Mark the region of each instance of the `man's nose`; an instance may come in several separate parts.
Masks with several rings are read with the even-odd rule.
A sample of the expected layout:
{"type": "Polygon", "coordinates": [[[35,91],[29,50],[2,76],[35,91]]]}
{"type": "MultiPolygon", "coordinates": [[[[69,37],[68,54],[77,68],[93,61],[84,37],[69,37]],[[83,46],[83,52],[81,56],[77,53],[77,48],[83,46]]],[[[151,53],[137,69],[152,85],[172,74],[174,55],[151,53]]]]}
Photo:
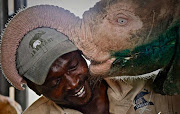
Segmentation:
{"type": "Polygon", "coordinates": [[[80,80],[79,76],[73,76],[65,74],[66,82],[66,90],[72,90],[76,88],[76,86],[77,88],[80,80]]]}

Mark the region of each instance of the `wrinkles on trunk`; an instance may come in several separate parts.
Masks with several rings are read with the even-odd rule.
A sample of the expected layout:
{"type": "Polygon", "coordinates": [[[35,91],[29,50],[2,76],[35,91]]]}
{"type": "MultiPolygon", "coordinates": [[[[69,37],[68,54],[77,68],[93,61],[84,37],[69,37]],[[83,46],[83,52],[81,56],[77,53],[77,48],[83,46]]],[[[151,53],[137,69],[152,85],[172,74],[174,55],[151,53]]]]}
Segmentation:
{"type": "Polygon", "coordinates": [[[70,28],[63,29],[65,30],[61,31],[66,34],[73,43],[77,46],[79,50],[81,50],[86,57],[90,60],[101,62],[106,61],[108,58],[109,60],[110,55],[109,53],[101,51],[101,49],[95,45],[92,37],[92,33],[89,26],[87,26],[87,23],[83,20],[80,19],[72,25],[72,23],[70,28]]]}

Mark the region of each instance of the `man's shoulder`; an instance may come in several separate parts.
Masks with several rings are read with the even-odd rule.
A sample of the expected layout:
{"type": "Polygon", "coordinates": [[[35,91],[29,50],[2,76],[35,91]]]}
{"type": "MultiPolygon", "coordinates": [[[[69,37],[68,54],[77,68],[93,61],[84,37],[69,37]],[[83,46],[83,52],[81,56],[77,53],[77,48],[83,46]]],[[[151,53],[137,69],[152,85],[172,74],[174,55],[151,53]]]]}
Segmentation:
{"type": "Polygon", "coordinates": [[[33,112],[35,112],[39,113],[39,111],[45,111],[49,101],[48,99],[42,96],[43,97],[41,97],[37,100],[24,111],[23,114],[29,114],[33,112]],[[44,110],[39,110],[42,109],[44,110]]]}
{"type": "Polygon", "coordinates": [[[44,104],[45,104],[50,101],[50,100],[46,98],[43,96],[42,96],[34,102],[29,108],[33,108],[31,109],[36,108],[44,104]]]}
{"type": "Polygon", "coordinates": [[[51,113],[56,114],[65,114],[63,113],[72,114],[82,114],[82,113],[76,110],[66,108],[58,106],[57,104],[52,101],[48,99],[43,96],[41,97],[37,100],[29,107],[22,113],[25,114],[47,114],[51,113]]]}

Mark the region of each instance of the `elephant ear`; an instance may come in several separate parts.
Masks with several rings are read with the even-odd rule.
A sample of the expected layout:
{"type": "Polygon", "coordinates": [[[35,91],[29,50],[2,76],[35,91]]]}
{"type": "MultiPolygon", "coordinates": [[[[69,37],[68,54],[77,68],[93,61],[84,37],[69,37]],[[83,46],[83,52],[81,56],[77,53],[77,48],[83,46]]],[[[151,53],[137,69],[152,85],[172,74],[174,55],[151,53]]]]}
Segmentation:
{"type": "MultiPolygon", "coordinates": [[[[18,12],[9,22],[6,26],[5,30],[2,32],[1,39],[2,39],[1,46],[1,67],[3,71],[4,75],[10,83],[16,87],[17,89],[21,90],[25,89],[21,86],[26,82],[19,74],[16,68],[16,51],[18,48],[19,44],[22,39],[28,32],[37,28],[45,27],[54,29],[68,36],[70,39],[70,35],[67,34],[72,34],[71,28],[73,28],[80,20],[81,19],[75,16],[75,15],[64,9],[56,6],[46,5],[36,5],[38,6],[33,6],[26,9],[23,9],[18,12]]],[[[72,41],[77,40],[75,37],[71,38],[72,41]]]]}
{"type": "Polygon", "coordinates": [[[176,26],[174,31],[176,34],[176,38],[175,51],[173,56],[169,64],[158,74],[156,79],[155,79],[153,87],[155,92],[166,95],[180,95],[180,27],[178,26],[176,26]]]}

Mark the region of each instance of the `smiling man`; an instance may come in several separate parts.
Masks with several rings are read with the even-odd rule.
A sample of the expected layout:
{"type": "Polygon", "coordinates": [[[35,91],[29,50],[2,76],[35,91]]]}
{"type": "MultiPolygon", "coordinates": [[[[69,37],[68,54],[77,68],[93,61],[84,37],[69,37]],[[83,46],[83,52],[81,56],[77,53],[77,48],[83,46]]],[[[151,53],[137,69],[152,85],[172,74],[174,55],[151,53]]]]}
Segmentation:
{"type": "Polygon", "coordinates": [[[81,53],[76,47],[66,36],[59,32],[54,29],[50,28],[43,27],[41,28],[36,28],[33,30],[28,32],[22,39],[17,50],[17,56],[16,54],[17,64],[17,69],[20,75],[24,77],[26,81],[28,86],[38,94],[44,96],[24,112],[24,114],[30,114],[41,113],[43,114],[51,111],[53,108],[58,107],[56,111],[58,113],[80,113],[80,112],[88,114],[94,113],[99,114],[108,114],[108,109],[109,111],[107,92],[106,94],[107,87],[104,82],[99,85],[95,87],[93,91],[89,84],[88,79],[89,74],[87,65],[85,59],[81,55],[81,53]],[[30,41],[36,37],[35,44],[38,39],[41,42],[35,49],[28,45],[30,41]],[[48,105],[52,103],[54,105],[48,105]],[[66,109],[70,109],[67,112],[66,109]],[[40,35],[39,33],[44,33],[40,35]],[[43,39],[41,41],[39,39],[43,39]]]}
{"type": "Polygon", "coordinates": [[[73,27],[79,19],[72,14],[68,12],[61,8],[53,6],[47,5],[42,5],[40,6],[35,6],[24,10],[18,13],[10,22],[4,32],[2,36],[2,43],[1,47],[2,53],[2,68],[7,79],[13,83],[15,87],[21,90],[23,89],[21,85],[23,83],[25,83],[38,94],[43,96],[38,100],[29,108],[23,113],[28,114],[41,114],[58,113],[56,114],[72,113],[79,114],[84,113],[89,114],[93,113],[102,114],[109,114],[109,103],[107,95],[107,86],[105,82],[96,85],[94,88],[90,87],[90,84],[88,80],[89,76],[88,66],[85,60],[81,55],[81,52],[77,48],[62,31],[63,27],[66,31],[67,24],[72,24],[73,27]],[[66,18],[71,18],[68,22],[66,18]],[[59,20],[62,18],[61,22],[59,20]],[[10,60],[14,60],[13,62],[10,60]]]}

